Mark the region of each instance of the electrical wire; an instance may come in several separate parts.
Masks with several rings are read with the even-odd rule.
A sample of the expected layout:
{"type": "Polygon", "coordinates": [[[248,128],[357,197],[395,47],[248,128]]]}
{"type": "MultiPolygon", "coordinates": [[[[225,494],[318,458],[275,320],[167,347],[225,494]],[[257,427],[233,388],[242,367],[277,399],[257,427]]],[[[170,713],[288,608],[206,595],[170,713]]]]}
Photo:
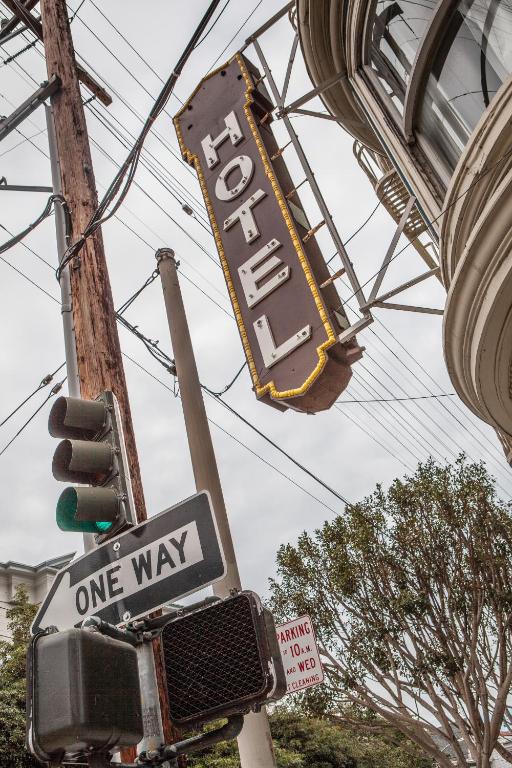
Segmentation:
{"type": "MultiPolygon", "coordinates": [[[[348,237],[348,240],[352,239],[360,230],[361,232],[362,227],[364,226],[366,222],[363,222],[363,226],[362,224],[355,233],[353,233],[349,239],[348,237]]],[[[372,213],[369,218],[373,215],[373,211],[372,213]]],[[[376,210],[375,208],[374,211],[376,210]]]]}
{"type": "MultiPolygon", "coordinates": [[[[208,416],[207,417],[208,422],[214,426],[263,463],[292,484],[329,511],[336,515],[336,510],[335,510],[313,494],[273,464],[260,455],[246,444],[208,416]]],[[[137,361],[123,351],[122,355],[175,396],[179,396],[166,384],[137,361]]]]}
{"type": "Polygon", "coordinates": [[[186,46],[175,67],[162,89],[153,106],[138,138],[106,192],[79,239],[69,248],[63,257],[57,271],[57,276],[59,280],[63,268],[79,253],[89,236],[93,234],[99,227],[111,218],[122,204],[131,186],[138,164],[143,143],[153,124],[165,106],[177,80],[196,43],[218,5],[220,0],[212,0],[207,10],[186,46]]]}
{"type": "Polygon", "coordinates": [[[214,392],[210,391],[210,393],[216,397],[220,397],[227,393],[235,383],[247,365],[247,362],[245,361],[240,368],[233,378],[223,389],[218,392],[214,392]]]}
{"type": "Polygon", "coordinates": [[[340,405],[355,403],[355,404],[368,403],[398,402],[405,401],[411,401],[456,396],[456,393],[441,393],[439,394],[418,396],[396,397],[385,399],[379,398],[367,400],[337,400],[336,403],[340,405]]]}
{"type": "Polygon", "coordinates": [[[259,0],[253,9],[246,18],[229,41],[217,57],[208,70],[208,72],[211,72],[221,58],[234,41],[237,36],[246,25],[261,5],[264,0],[259,0]]]}
{"type": "Polygon", "coordinates": [[[45,132],[46,132],[46,128],[42,128],[31,136],[24,136],[21,141],[11,147],[0,154],[0,159],[24,144],[28,141],[29,142],[34,138],[45,132]]]}
{"type": "Polygon", "coordinates": [[[52,397],[60,391],[67,377],[65,377],[62,381],[55,384],[45,399],[32,414],[11,439],[0,451],[0,455],[1,457],[38,414],[52,397]]]}
{"type": "MultiPolygon", "coordinates": [[[[381,200],[380,199],[375,207],[369,215],[364,221],[343,243],[344,247],[346,247],[364,228],[370,221],[379,208],[381,204],[381,200]]],[[[327,266],[338,254],[337,250],[326,262],[327,266]]]]}
{"type": "Polygon", "coordinates": [[[18,405],[0,422],[0,427],[4,426],[26,403],[42,389],[46,387],[53,379],[56,374],[64,367],[65,363],[63,363],[52,373],[50,373],[43,377],[37,388],[35,389],[18,405]]]}
{"type": "Polygon", "coordinates": [[[47,291],[41,286],[33,280],[21,270],[10,262],[4,257],[0,255],[0,260],[21,276],[27,281],[57,304],[60,304],[60,301],[54,296],[47,291]]]}
{"type": "Polygon", "coordinates": [[[219,403],[255,432],[274,448],[286,457],[287,459],[313,479],[326,490],[349,507],[351,503],[340,493],[327,484],[311,471],[288,453],[280,446],[257,427],[243,416],[219,396],[215,394],[208,388],[201,383],[201,388],[211,397],[219,403]]]}
{"type": "MultiPolygon", "coordinates": [[[[86,0],[81,0],[76,10],[72,12],[72,14],[69,18],[69,23],[71,24],[77,16],[80,11],[86,0]]],[[[69,8],[69,4],[67,4],[68,10],[69,8]]]]}
{"type": "MultiPolygon", "coordinates": [[[[30,247],[23,242],[21,240],[20,243],[24,248],[30,252],[40,261],[51,269],[53,270],[53,266],[45,259],[30,247]]],[[[0,228],[2,228],[11,238],[15,237],[11,231],[6,227],[0,223],[0,228]]]]}
{"type": "MultiPolygon", "coordinates": [[[[346,505],[351,505],[346,498],[322,480],[292,456],[251,422],[243,416],[225,401],[221,399],[220,395],[216,394],[202,383],[201,388],[246,425],[259,435],[263,439],[314,480],[326,490],[346,505]]],[[[174,361],[159,347],[158,342],[150,339],[143,334],[136,325],[134,326],[127,322],[125,318],[117,315],[118,319],[122,325],[140,340],[155,360],[169,372],[173,373],[175,370],[174,361]]],[[[243,366],[228,386],[226,390],[230,388],[243,369],[243,366]]]]}
{"type": "Polygon", "coordinates": [[[54,203],[57,202],[62,205],[65,212],[67,212],[68,232],[69,234],[69,211],[65,199],[60,195],[53,194],[49,197],[44,209],[38,218],[17,235],[13,236],[7,241],[0,245],[0,255],[4,253],[21,241],[31,232],[35,229],[51,214],[54,203]]]}
{"type": "Polygon", "coordinates": [[[219,13],[217,17],[210,27],[205,33],[202,38],[198,41],[194,47],[194,51],[204,42],[215,27],[218,22],[222,16],[228,5],[231,0],[226,0],[225,4],[219,13]]]}

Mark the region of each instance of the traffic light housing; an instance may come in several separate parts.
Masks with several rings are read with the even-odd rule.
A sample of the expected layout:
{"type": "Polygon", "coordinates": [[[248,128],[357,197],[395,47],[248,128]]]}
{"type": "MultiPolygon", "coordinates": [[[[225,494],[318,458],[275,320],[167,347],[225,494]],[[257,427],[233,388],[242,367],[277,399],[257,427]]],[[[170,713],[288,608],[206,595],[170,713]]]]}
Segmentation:
{"type": "Polygon", "coordinates": [[[136,745],[143,738],[143,722],[137,653],[134,647],[125,642],[85,629],[72,629],[62,632],[40,633],[33,638],[27,655],[27,745],[31,753],[41,762],[55,764],[69,760],[83,762],[82,756],[96,752],[105,754],[117,748],[136,745]]]}
{"type": "Polygon", "coordinates": [[[273,618],[269,611],[263,608],[257,594],[244,590],[231,597],[202,605],[192,610],[186,610],[166,623],[161,634],[163,659],[166,676],[171,721],[180,726],[190,726],[218,718],[257,709],[264,704],[281,698],[286,693],[286,682],[273,618]]]}
{"type": "Polygon", "coordinates": [[[135,522],[133,500],[118,406],[113,392],[105,391],[95,400],[59,396],[52,407],[49,418],[49,431],[52,436],[62,438],[54,454],[52,465],[53,476],[58,480],[75,482],[87,485],[66,488],[58,499],[56,513],[57,524],[61,530],[96,534],[99,543],[135,522]]]}

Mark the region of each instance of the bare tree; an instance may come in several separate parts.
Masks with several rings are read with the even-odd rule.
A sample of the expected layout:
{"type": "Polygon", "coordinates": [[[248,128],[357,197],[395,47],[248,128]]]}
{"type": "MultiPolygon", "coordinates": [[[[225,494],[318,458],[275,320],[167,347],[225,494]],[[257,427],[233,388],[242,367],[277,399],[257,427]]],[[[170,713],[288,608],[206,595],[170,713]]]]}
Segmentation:
{"type": "Polygon", "coordinates": [[[512,515],[509,507],[498,500],[493,483],[482,464],[470,464],[461,456],[453,466],[440,466],[431,461],[419,465],[414,475],[394,482],[386,493],[379,485],[370,497],[346,510],[311,536],[303,533],[296,546],[281,546],[278,555],[278,578],[271,582],[274,611],[283,618],[306,612],[311,614],[320,639],[328,681],[321,696],[330,710],[341,714],[347,703],[371,709],[419,745],[444,768],[488,767],[494,750],[512,765],[512,751],[499,742],[500,731],[507,719],[512,673],[512,515]]]}

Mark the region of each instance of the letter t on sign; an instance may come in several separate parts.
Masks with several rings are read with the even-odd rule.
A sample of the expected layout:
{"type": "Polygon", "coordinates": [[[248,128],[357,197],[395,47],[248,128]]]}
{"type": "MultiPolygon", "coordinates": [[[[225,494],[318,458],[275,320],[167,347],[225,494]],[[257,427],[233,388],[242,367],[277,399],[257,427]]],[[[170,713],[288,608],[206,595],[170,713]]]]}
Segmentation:
{"type": "Polygon", "coordinates": [[[229,137],[234,147],[244,138],[238,120],[234,111],[231,111],[224,119],[226,127],[214,140],[210,133],[200,142],[203,150],[208,167],[211,168],[215,167],[219,161],[219,156],[216,149],[229,137]]]}

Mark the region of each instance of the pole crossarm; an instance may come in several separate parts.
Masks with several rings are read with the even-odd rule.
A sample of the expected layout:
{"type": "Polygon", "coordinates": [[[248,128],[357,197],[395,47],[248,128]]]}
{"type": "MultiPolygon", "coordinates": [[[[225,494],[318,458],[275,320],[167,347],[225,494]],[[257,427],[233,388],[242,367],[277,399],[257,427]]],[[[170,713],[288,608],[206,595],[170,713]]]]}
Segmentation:
{"type": "MultiPolygon", "coordinates": [[[[15,15],[2,25],[0,33],[0,43],[6,42],[7,40],[24,31],[24,27],[18,30],[16,29],[20,23],[19,17],[15,15]]],[[[30,11],[38,4],[39,0],[27,0],[24,4],[25,10],[30,11]]],[[[12,8],[7,1],[6,4],[12,11],[12,8]]]]}
{"type": "MultiPolygon", "coordinates": [[[[20,0],[5,0],[5,4],[12,12],[18,20],[23,22],[29,30],[35,34],[38,39],[44,42],[43,37],[43,29],[41,21],[33,16],[30,12],[29,3],[24,5],[20,0]]],[[[76,66],[79,80],[106,106],[112,105],[112,98],[99,82],[76,61],[76,66]]]]}
{"type": "Polygon", "coordinates": [[[18,107],[14,111],[11,115],[0,120],[0,141],[7,137],[20,124],[47,99],[57,92],[61,85],[60,79],[54,74],[50,79],[44,83],[26,100],[18,107]]]}
{"type": "Polygon", "coordinates": [[[2,184],[0,181],[0,191],[9,191],[28,192],[49,193],[53,193],[53,187],[49,186],[34,186],[18,185],[2,184]]]}

